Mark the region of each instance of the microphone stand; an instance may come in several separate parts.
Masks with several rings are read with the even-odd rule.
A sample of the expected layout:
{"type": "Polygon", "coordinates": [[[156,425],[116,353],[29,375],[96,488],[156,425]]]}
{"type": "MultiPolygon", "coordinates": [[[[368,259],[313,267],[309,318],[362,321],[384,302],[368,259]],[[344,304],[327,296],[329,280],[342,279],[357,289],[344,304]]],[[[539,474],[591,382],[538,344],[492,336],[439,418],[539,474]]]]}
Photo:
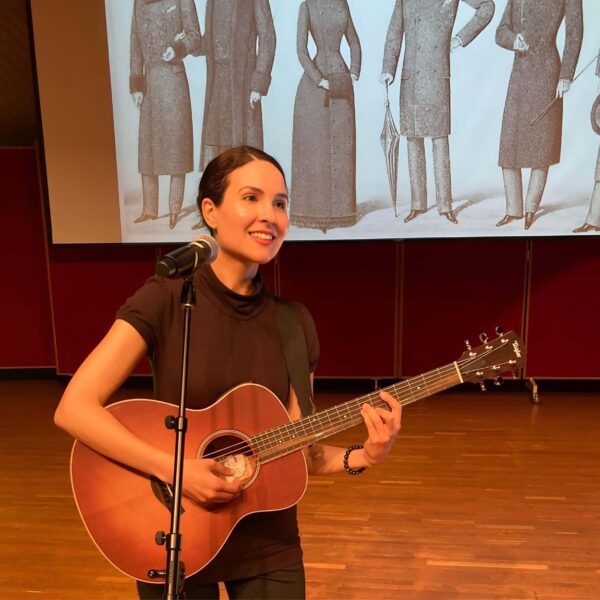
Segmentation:
{"type": "Polygon", "coordinates": [[[168,535],[163,531],[158,531],[156,535],[156,543],[160,545],[166,544],[167,558],[165,571],[150,569],[148,575],[152,578],[166,577],[163,599],[176,600],[183,598],[181,594],[185,577],[185,568],[179,557],[181,546],[182,537],[179,532],[180,524],[185,440],[185,435],[187,430],[186,401],[191,315],[192,310],[195,305],[196,296],[192,270],[190,274],[185,278],[182,289],[180,301],[184,309],[181,386],[179,410],[179,417],[169,416],[165,418],[165,427],[175,430],[176,436],[173,483],[173,497],[171,515],[171,529],[168,535]]]}

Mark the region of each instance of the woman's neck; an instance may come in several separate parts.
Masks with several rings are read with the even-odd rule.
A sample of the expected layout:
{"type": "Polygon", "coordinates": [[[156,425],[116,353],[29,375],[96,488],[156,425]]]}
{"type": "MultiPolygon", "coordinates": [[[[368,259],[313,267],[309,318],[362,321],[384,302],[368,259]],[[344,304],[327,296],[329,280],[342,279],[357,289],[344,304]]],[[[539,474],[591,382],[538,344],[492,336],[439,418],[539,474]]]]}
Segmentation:
{"type": "Polygon", "coordinates": [[[212,264],[212,269],[219,280],[232,291],[242,295],[248,295],[252,293],[253,289],[253,282],[258,270],[258,264],[254,263],[244,263],[222,252],[221,252],[212,264]]]}

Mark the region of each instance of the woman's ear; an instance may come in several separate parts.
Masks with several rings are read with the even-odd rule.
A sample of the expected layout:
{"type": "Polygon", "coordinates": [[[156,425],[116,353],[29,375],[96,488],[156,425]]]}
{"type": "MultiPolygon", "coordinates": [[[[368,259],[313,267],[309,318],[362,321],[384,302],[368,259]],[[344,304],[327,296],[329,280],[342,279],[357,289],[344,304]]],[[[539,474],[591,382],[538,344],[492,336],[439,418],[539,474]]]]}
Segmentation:
{"type": "Polygon", "coordinates": [[[202,217],[205,223],[210,229],[215,230],[217,226],[216,213],[216,207],[213,201],[209,198],[203,198],[201,203],[201,207],[202,217]]]}

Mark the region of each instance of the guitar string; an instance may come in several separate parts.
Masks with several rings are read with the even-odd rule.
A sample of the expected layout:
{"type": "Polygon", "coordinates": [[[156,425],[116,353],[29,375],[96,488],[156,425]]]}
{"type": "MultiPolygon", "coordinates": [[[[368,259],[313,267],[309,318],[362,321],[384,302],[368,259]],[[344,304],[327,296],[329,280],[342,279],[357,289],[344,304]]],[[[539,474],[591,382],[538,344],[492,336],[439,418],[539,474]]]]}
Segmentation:
{"type": "MultiPolygon", "coordinates": [[[[350,405],[360,405],[357,412],[352,415],[357,416],[360,412],[360,406],[365,403],[371,403],[375,400],[379,406],[384,407],[388,406],[385,402],[379,399],[379,390],[359,397],[326,410],[283,425],[260,433],[254,436],[247,441],[240,442],[204,455],[203,458],[219,458],[233,452],[238,448],[247,448],[252,439],[258,442],[252,445],[257,454],[269,446],[268,436],[273,437],[276,432],[289,428],[294,429],[304,428],[305,424],[313,428],[326,421],[330,414],[335,411],[339,412],[341,406],[350,411],[350,405]]],[[[443,376],[429,372],[411,379],[424,378],[425,375],[429,375],[429,382],[423,381],[422,387],[428,388],[427,383],[437,380],[442,380],[457,372],[454,365],[434,370],[448,369],[448,373],[443,376]]],[[[414,397],[414,393],[410,387],[409,380],[405,380],[384,388],[384,391],[404,386],[409,388],[409,393],[396,399],[402,404],[405,398],[414,397]]],[[[393,389],[394,393],[399,390],[393,389]]],[[[305,429],[304,434],[308,433],[305,429]]]]}
{"type": "MultiPolygon", "coordinates": [[[[219,459],[234,453],[236,449],[244,450],[241,454],[247,455],[260,454],[266,449],[272,449],[281,443],[286,434],[289,436],[289,430],[306,435],[315,435],[314,426],[316,424],[322,427],[326,419],[330,421],[331,428],[321,429],[319,433],[326,433],[325,438],[336,432],[339,425],[343,425],[341,431],[347,428],[350,419],[350,423],[357,418],[360,413],[361,406],[366,402],[371,404],[375,401],[377,406],[387,408],[387,404],[379,398],[379,390],[308,417],[299,420],[261,433],[254,436],[247,441],[242,441],[225,448],[219,449],[202,457],[219,459]],[[346,415],[343,421],[339,421],[339,411],[341,407],[346,407],[346,415]],[[337,414],[338,422],[332,422],[331,417],[335,411],[337,414]],[[314,429],[310,432],[306,432],[305,423],[314,429]],[[351,404],[358,405],[354,407],[355,413],[351,412],[351,404]],[[257,442],[248,448],[252,440],[257,442]],[[284,434],[277,437],[277,433],[284,434]],[[299,431],[301,426],[304,431],[299,431]]],[[[443,381],[456,372],[455,362],[412,378],[394,384],[384,389],[398,392],[396,388],[403,386],[407,388],[408,394],[397,398],[403,406],[431,395],[428,385],[433,380],[443,381]],[[410,382],[417,383],[421,378],[428,394],[415,398],[410,382]],[[449,371],[446,375],[440,376],[444,370],[449,371]]],[[[476,362],[490,353],[498,349],[493,347],[480,355],[456,361],[456,365],[476,362]]],[[[296,440],[296,435],[285,441],[292,443],[296,440]]],[[[433,393],[446,389],[445,384],[433,393]]],[[[417,386],[417,391],[420,392],[421,386],[417,386]]],[[[464,371],[465,376],[470,371],[464,371]]],[[[357,422],[363,420],[359,418],[357,422]]]]}
{"type": "MultiPolygon", "coordinates": [[[[272,449],[281,443],[285,436],[291,430],[308,436],[328,432],[323,437],[327,437],[336,432],[335,428],[340,424],[344,424],[340,431],[346,430],[349,420],[347,415],[351,416],[350,422],[358,417],[357,424],[363,420],[359,416],[362,404],[375,401],[377,406],[387,408],[387,404],[379,398],[379,390],[310,416],[266,431],[256,435],[251,438],[207,454],[203,458],[215,457],[218,459],[232,454],[235,450],[244,448],[245,452],[239,453],[250,455],[254,453],[259,454],[266,449],[272,449]],[[339,421],[339,411],[341,407],[346,407],[347,413],[343,421],[339,421]],[[327,429],[322,428],[325,419],[329,419],[331,427],[327,429]],[[332,423],[331,416],[336,411],[338,419],[337,423],[332,423]],[[305,424],[309,425],[314,430],[306,432],[305,424]],[[315,424],[321,426],[320,432],[314,431],[315,424]],[[256,441],[251,448],[247,447],[252,440],[256,441]],[[350,413],[352,404],[354,404],[354,413],[350,413]],[[300,432],[300,426],[304,431],[300,432]],[[276,437],[278,433],[283,435],[276,437]],[[332,432],[328,430],[334,428],[332,432]]],[[[388,390],[402,386],[407,388],[408,394],[401,395],[397,398],[403,406],[431,395],[426,379],[442,381],[455,373],[456,369],[453,363],[415,377],[397,383],[383,389],[388,390]],[[428,394],[415,398],[410,382],[416,383],[421,378],[428,394]],[[443,370],[448,370],[448,375],[440,376],[443,370]]],[[[474,362],[497,349],[492,348],[478,357],[461,360],[456,363],[474,362]]],[[[447,388],[443,384],[441,388],[435,390],[434,394],[447,388]]],[[[286,441],[293,443],[296,437],[289,437],[286,441]]],[[[465,376],[470,371],[464,371],[465,376]]]]}

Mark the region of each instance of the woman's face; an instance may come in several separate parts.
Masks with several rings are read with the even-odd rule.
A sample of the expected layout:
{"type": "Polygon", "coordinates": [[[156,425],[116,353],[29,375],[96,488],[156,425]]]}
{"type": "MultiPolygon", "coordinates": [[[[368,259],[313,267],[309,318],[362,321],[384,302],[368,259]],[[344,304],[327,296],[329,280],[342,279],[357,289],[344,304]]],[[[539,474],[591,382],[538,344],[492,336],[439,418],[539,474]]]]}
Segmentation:
{"type": "Polygon", "coordinates": [[[207,224],[217,231],[216,236],[221,252],[226,253],[245,263],[265,264],[275,257],[279,250],[287,233],[289,221],[287,212],[288,196],[284,178],[277,168],[269,162],[260,160],[251,160],[250,162],[236,169],[230,173],[221,204],[217,206],[208,198],[203,199],[202,204],[203,215],[207,224]]]}

